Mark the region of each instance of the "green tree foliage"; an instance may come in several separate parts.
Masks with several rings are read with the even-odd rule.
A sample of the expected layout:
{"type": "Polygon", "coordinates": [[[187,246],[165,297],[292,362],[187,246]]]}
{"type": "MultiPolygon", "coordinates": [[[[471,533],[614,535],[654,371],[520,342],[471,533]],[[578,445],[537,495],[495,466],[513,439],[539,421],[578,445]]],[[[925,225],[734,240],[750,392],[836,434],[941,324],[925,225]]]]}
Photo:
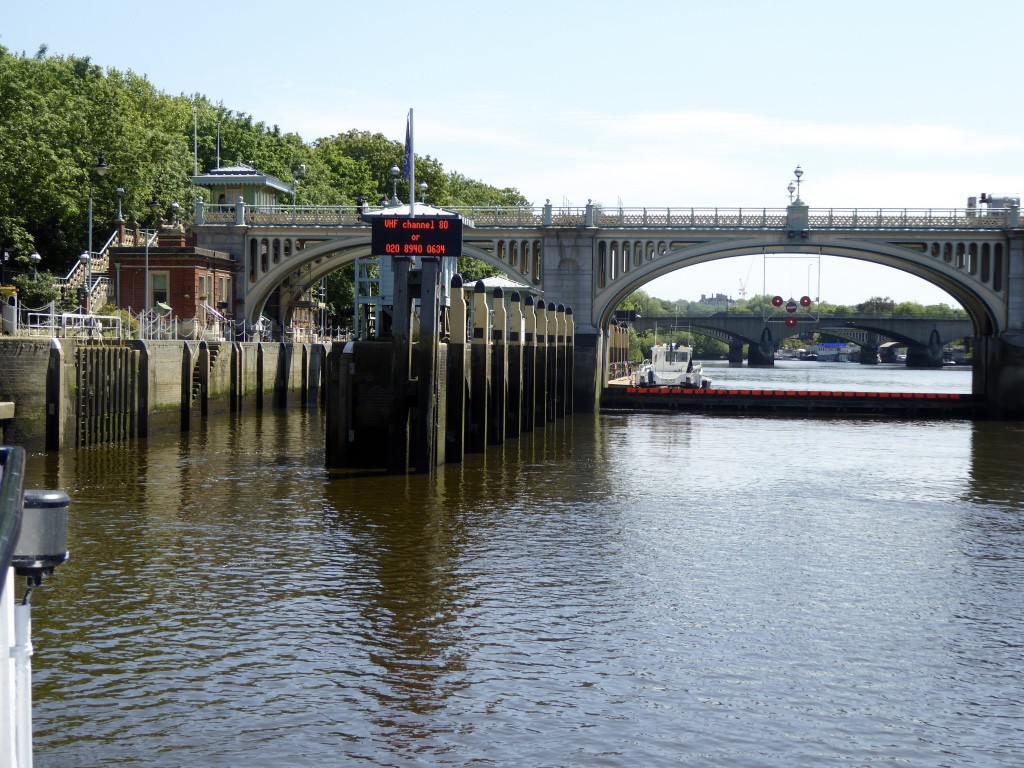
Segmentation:
{"type": "MultiPolygon", "coordinates": [[[[683,300],[671,301],[651,297],[641,289],[634,292],[619,305],[619,309],[637,309],[645,317],[706,316],[723,310],[730,315],[770,317],[785,312],[784,308],[774,307],[770,295],[756,295],[734,302],[725,310],[718,306],[683,300]]],[[[816,317],[868,315],[879,317],[925,317],[959,319],[966,319],[968,315],[965,310],[945,304],[924,305],[914,302],[896,302],[888,297],[872,297],[855,306],[837,305],[826,302],[817,303],[806,309],[800,308],[799,314],[809,313],[816,317]]]]}
{"type": "MultiPolygon", "coordinates": [[[[785,313],[785,309],[774,306],[770,295],[757,295],[732,303],[726,311],[719,306],[707,305],[685,300],[670,301],[650,296],[646,291],[638,289],[620,303],[617,309],[638,311],[645,318],[665,318],[669,322],[657,333],[657,343],[680,342],[693,347],[695,359],[720,359],[728,356],[727,344],[714,338],[673,328],[671,321],[673,317],[693,317],[706,316],[722,311],[738,316],[770,317],[785,313]]],[[[810,312],[814,317],[847,316],[904,317],[908,318],[919,317],[954,319],[967,319],[966,311],[943,304],[925,306],[915,302],[896,302],[888,297],[871,297],[857,306],[835,305],[824,302],[812,305],[808,310],[801,309],[800,313],[810,312]]],[[[646,331],[642,336],[630,327],[629,348],[630,361],[637,362],[649,357],[652,345],[656,342],[654,331],[646,331]]],[[[796,348],[806,343],[797,338],[783,340],[783,345],[796,348]]],[[[822,333],[821,340],[835,340],[822,333]]]]}
{"type": "MultiPolygon", "coordinates": [[[[297,204],[353,205],[361,194],[371,206],[392,194],[391,166],[403,164],[404,145],[380,134],[354,130],[306,143],[299,136],[212,102],[200,94],[171,96],[160,92],[141,75],[95,66],[88,57],[48,56],[45,45],[31,58],[0,48],[0,247],[19,258],[37,250],[44,257],[38,271],[64,275],[87,246],[88,200],[93,197],[93,250],[99,250],[115,227],[119,187],[124,191],[121,203],[125,220],[148,224],[157,214],[166,218],[175,201],[186,224],[190,221],[196,199],[208,194],[191,184],[192,173],[244,162],[287,183],[297,181],[297,204]],[[101,153],[109,169],[102,178],[93,171],[101,153]],[[159,203],[156,213],[149,206],[155,197],[159,203]]],[[[426,202],[440,206],[527,205],[528,201],[514,188],[499,189],[446,170],[434,157],[416,157],[416,182],[427,182],[426,202]]],[[[351,316],[351,271],[328,279],[328,299],[337,321],[351,316]]],[[[466,261],[467,272],[476,277],[497,272],[482,263],[466,261]]],[[[403,202],[409,199],[409,182],[398,178],[397,193],[403,202]]]]}

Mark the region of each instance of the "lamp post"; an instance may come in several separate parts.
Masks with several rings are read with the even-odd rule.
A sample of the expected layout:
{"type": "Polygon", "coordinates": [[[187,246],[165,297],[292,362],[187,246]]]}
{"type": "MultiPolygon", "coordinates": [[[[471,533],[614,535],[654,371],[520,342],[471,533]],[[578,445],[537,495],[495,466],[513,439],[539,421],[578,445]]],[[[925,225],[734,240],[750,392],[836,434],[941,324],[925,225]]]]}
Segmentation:
{"type": "MultiPolygon", "coordinates": [[[[81,308],[83,314],[89,314],[89,308],[91,303],[88,286],[83,286],[79,288],[79,292],[81,299],[81,308]]],[[[79,259],[80,265],[87,270],[87,275],[91,275],[91,255],[87,250],[80,254],[79,259]]]]}
{"type": "MultiPolygon", "coordinates": [[[[87,303],[87,312],[91,314],[92,274],[91,267],[92,259],[93,237],[93,193],[91,180],[90,179],[88,201],[88,237],[86,266],[87,270],[86,285],[87,294],[88,298],[87,303]]],[[[107,172],[107,165],[104,156],[100,153],[96,164],[93,169],[98,176],[102,177],[107,172]]]]}
{"type": "Polygon", "coordinates": [[[800,194],[800,190],[801,178],[804,173],[799,164],[794,171],[796,188],[796,202],[799,203],[801,202],[800,194]]]}
{"type": "Polygon", "coordinates": [[[421,181],[418,186],[419,186],[419,190],[421,195],[421,203],[425,204],[425,197],[428,186],[425,181],[421,181]]]}
{"type": "Polygon", "coordinates": [[[41,256],[38,252],[34,252],[30,254],[29,258],[33,266],[33,283],[37,278],[37,271],[38,265],[41,261],[41,256]]]}
{"type": "MultiPolygon", "coordinates": [[[[144,285],[144,309],[148,312],[150,305],[150,297],[151,293],[149,277],[149,248],[151,236],[147,233],[145,237],[144,285]]],[[[158,198],[154,195],[149,205],[154,214],[154,232],[157,231],[157,222],[160,205],[158,198]]]]}
{"type": "Polygon", "coordinates": [[[794,199],[794,192],[796,188],[795,184],[791,181],[788,186],[787,190],[789,194],[790,203],[792,204],[794,199]]]}
{"type": "Polygon", "coordinates": [[[122,200],[124,193],[124,187],[116,187],[117,201],[117,214],[115,222],[121,225],[124,221],[122,213],[122,200]]]}
{"type": "Polygon", "coordinates": [[[0,285],[5,284],[6,280],[5,276],[6,264],[10,257],[9,253],[7,251],[3,251],[0,254],[0,285]]]}
{"type": "Polygon", "coordinates": [[[398,164],[393,164],[390,170],[392,178],[392,196],[389,202],[389,207],[397,207],[401,204],[397,196],[397,182],[401,171],[397,165],[398,164]]]}

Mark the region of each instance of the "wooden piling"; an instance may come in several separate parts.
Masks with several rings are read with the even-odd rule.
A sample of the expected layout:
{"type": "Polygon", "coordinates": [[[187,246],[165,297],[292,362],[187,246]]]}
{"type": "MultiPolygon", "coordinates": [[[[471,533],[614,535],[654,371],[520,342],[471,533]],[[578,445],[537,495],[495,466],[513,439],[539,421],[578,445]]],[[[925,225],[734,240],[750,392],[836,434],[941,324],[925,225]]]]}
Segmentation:
{"type": "Polygon", "coordinates": [[[470,433],[468,451],[477,453],[485,451],[487,443],[488,398],[490,389],[490,362],[491,346],[488,339],[489,315],[485,284],[479,280],[474,287],[473,302],[473,334],[470,346],[470,433]]]}
{"type": "Polygon", "coordinates": [[[560,398],[558,392],[558,384],[559,352],[558,348],[559,326],[559,316],[556,306],[553,302],[548,302],[547,307],[548,311],[547,338],[548,349],[547,356],[547,390],[546,413],[548,422],[554,422],[558,417],[558,409],[560,398]]]}
{"type": "Polygon", "coordinates": [[[536,358],[537,349],[536,344],[536,315],[534,297],[528,294],[525,299],[523,312],[524,316],[523,365],[522,369],[523,393],[521,404],[521,432],[532,432],[534,424],[534,418],[536,382],[535,378],[536,358]]]}
{"type": "Polygon", "coordinates": [[[521,431],[521,421],[523,394],[523,377],[522,373],[523,359],[522,332],[524,322],[522,309],[521,296],[517,290],[511,293],[507,323],[507,390],[505,432],[506,438],[519,438],[521,431]]]}
{"type": "Polygon", "coordinates": [[[566,403],[565,413],[570,414],[574,412],[573,396],[574,390],[574,373],[575,343],[574,332],[575,328],[573,312],[571,307],[566,307],[566,331],[565,335],[566,355],[566,387],[565,391],[566,403]]]}
{"type": "Polygon", "coordinates": [[[440,274],[438,257],[424,256],[421,260],[420,323],[417,366],[418,372],[417,399],[413,433],[412,462],[419,474],[433,471],[439,463],[438,456],[443,456],[443,443],[439,444],[435,419],[437,411],[437,377],[439,353],[440,299],[440,274]]]}
{"type": "Polygon", "coordinates": [[[467,432],[467,418],[466,409],[468,384],[467,311],[462,276],[456,273],[451,280],[449,320],[450,332],[448,343],[446,390],[445,449],[444,461],[448,463],[461,463],[465,452],[467,432]]]}
{"type": "Polygon", "coordinates": [[[548,328],[549,318],[546,303],[542,300],[537,304],[536,319],[536,351],[535,360],[534,425],[542,428],[548,421],[548,398],[550,389],[548,383],[548,328]]]}
{"type": "Polygon", "coordinates": [[[487,445],[502,445],[505,440],[506,406],[508,383],[506,335],[507,331],[507,315],[504,303],[503,289],[496,287],[493,292],[491,313],[492,329],[491,376],[488,407],[488,428],[487,445]]]}
{"type": "Polygon", "coordinates": [[[556,418],[564,418],[566,411],[566,401],[565,390],[566,378],[565,374],[566,370],[566,317],[564,305],[558,304],[556,310],[556,362],[555,385],[556,394],[555,401],[555,408],[556,418]]]}

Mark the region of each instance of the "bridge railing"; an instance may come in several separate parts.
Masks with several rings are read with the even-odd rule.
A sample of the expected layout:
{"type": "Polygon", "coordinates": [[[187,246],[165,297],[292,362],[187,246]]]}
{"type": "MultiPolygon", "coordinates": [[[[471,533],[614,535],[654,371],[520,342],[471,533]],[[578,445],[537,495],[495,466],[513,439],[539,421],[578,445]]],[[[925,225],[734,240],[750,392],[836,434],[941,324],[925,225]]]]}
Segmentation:
{"type": "Polygon", "coordinates": [[[1015,225],[1014,220],[1017,209],[967,209],[813,209],[809,211],[808,223],[811,228],[832,229],[924,229],[1001,229],[1015,225]]]}
{"type": "MultiPolygon", "coordinates": [[[[596,227],[611,229],[661,228],[668,229],[754,229],[785,230],[789,224],[791,208],[780,208],[616,207],[610,208],[593,204],[583,207],[523,206],[454,206],[445,208],[459,214],[475,227],[487,228],[596,227]]],[[[813,230],[997,230],[1019,226],[1019,209],[940,208],[865,209],[853,208],[811,208],[807,210],[807,226],[813,230]]],[[[198,212],[197,224],[222,225],[325,227],[366,226],[356,206],[240,205],[208,205],[198,212]]]]}

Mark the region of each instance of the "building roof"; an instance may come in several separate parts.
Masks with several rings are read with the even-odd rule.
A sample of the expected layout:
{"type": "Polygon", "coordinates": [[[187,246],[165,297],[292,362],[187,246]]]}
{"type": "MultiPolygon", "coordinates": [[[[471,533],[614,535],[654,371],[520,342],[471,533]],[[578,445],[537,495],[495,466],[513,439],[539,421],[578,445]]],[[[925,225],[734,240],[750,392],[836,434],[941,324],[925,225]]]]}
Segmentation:
{"type": "Polygon", "coordinates": [[[212,169],[203,174],[192,177],[192,183],[198,186],[258,186],[269,187],[285,193],[293,194],[294,188],[271,175],[262,172],[245,164],[240,164],[212,169]]]}
{"type": "Polygon", "coordinates": [[[423,203],[417,203],[413,205],[405,204],[395,207],[387,207],[368,209],[363,213],[363,217],[390,216],[406,217],[415,216],[426,217],[430,216],[455,217],[463,219],[464,223],[471,225],[472,224],[457,212],[440,208],[423,203]]]}

